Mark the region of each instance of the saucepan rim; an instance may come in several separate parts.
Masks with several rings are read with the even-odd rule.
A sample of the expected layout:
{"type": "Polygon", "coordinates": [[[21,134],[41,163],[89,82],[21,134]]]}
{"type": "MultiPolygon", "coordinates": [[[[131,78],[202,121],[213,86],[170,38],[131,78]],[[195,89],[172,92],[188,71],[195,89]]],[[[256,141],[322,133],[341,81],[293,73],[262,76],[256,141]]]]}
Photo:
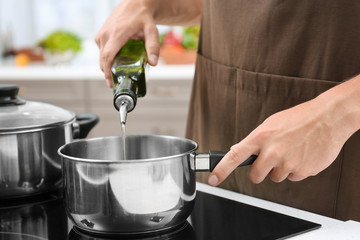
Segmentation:
{"type": "Polygon", "coordinates": [[[190,143],[193,147],[187,151],[177,154],[161,157],[150,158],[138,159],[116,160],[109,160],[88,158],[76,157],[68,155],[62,152],[63,151],[72,146],[77,144],[81,144],[83,142],[101,141],[101,139],[109,139],[114,138],[118,139],[122,136],[112,136],[98,137],[78,140],[65,144],[58,149],[58,153],[62,158],[77,162],[91,163],[104,164],[115,163],[113,164],[128,163],[140,163],[158,161],[168,160],[169,159],[182,157],[191,154],[197,150],[198,145],[195,141],[185,138],[175,136],[163,135],[154,135],[149,134],[145,135],[128,135],[127,138],[136,137],[147,137],[166,138],[175,141],[185,141],[190,143]]]}

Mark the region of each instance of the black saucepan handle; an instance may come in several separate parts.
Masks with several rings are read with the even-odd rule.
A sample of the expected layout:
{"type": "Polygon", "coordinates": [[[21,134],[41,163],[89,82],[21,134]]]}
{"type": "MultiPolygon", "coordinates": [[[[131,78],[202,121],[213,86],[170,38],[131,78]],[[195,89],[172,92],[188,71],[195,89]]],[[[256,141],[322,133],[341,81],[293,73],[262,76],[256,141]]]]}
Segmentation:
{"type": "MultiPolygon", "coordinates": [[[[211,173],[213,170],[220,161],[225,155],[228,152],[220,151],[209,151],[210,171],[211,173]]],[[[238,166],[238,167],[250,165],[256,160],[257,156],[258,155],[252,155],[248,158],[238,166]]]]}
{"type": "Polygon", "coordinates": [[[92,128],[99,122],[99,118],[98,115],[91,113],[85,113],[81,114],[77,114],[76,117],[76,122],[79,126],[80,128],[79,133],[74,136],[74,138],[86,138],[86,137],[92,128]]]}
{"type": "MultiPolygon", "coordinates": [[[[228,152],[220,151],[210,151],[207,153],[200,153],[195,155],[194,160],[195,158],[195,163],[194,163],[196,172],[197,171],[208,171],[212,172],[216,166],[225,155],[228,152]]],[[[258,155],[251,155],[251,156],[241,163],[238,167],[250,165],[256,160],[257,156],[258,155]]]]}

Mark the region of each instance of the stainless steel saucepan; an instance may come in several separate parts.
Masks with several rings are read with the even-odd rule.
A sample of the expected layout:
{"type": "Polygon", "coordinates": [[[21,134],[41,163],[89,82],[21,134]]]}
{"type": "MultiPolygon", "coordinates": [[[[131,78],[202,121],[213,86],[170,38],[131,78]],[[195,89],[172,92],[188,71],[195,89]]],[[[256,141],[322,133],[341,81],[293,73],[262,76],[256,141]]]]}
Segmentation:
{"type": "Polygon", "coordinates": [[[71,141],[75,138],[84,138],[99,120],[98,116],[94,114],[85,114],[75,115],[74,113],[56,106],[44,103],[31,101],[26,101],[18,97],[19,86],[11,84],[0,84],[0,200],[26,197],[50,192],[61,188],[62,175],[61,174],[61,161],[60,156],[56,153],[59,147],[71,141]]]}
{"type": "MultiPolygon", "coordinates": [[[[123,233],[127,234],[160,231],[178,226],[186,221],[193,208],[196,192],[196,186],[195,171],[211,171],[225,154],[225,152],[195,153],[198,146],[196,142],[188,139],[169,136],[143,135],[135,135],[126,137],[126,148],[127,160],[122,158],[122,137],[106,137],[75,141],[61,147],[58,152],[62,158],[62,165],[65,193],[64,197],[67,213],[77,227],[90,232],[110,234],[123,233]]],[[[255,160],[256,156],[252,156],[240,166],[251,164],[255,160]]]]}

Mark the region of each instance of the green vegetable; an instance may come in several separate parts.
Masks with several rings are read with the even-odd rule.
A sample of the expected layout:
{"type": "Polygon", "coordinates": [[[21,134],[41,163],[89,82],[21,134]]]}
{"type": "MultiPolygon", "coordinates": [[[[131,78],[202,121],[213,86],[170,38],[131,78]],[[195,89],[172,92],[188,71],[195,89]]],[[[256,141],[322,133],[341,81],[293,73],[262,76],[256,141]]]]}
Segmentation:
{"type": "Polygon", "coordinates": [[[182,44],[185,49],[197,49],[198,43],[198,38],[196,36],[192,35],[184,35],[183,39],[182,44]]]}
{"type": "Polygon", "coordinates": [[[81,40],[74,34],[69,32],[63,31],[55,31],[43,40],[38,43],[38,45],[51,52],[63,52],[67,50],[71,50],[75,53],[79,52],[81,49],[81,40]]]}
{"type": "Polygon", "coordinates": [[[196,27],[188,27],[184,28],[183,36],[182,45],[185,49],[197,49],[198,45],[199,34],[200,28],[199,26],[194,26],[196,27]]]}

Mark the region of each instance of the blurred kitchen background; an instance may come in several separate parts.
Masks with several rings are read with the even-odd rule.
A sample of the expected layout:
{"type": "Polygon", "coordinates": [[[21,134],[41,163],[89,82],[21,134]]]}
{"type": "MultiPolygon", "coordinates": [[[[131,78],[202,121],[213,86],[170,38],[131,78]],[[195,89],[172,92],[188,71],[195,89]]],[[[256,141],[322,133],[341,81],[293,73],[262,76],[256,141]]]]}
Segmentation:
{"type": "MultiPolygon", "coordinates": [[[[0,0],[0,83],[10,83],[20,85],[20,97],[30,101],[39,101],[53,104],[77,113],[91,112],[100,115],[100,122],[89,136],[120,135],[120,126],[118,113],[112,105],[112,90],[106,87],[103,74],[98,66],[99,58],[99,51],[94,41],[94,36],[101,27],[110,13],[121,0],[0,0]]],[[[160,36],[161,48],[159,66],[147,68],[147,95],[139,100],[135,110],[128,115],[127,128],[128,134],[160,134],[184,136],[191,87],[194,70],[199,31],[199,27],[180,27],[158,26],[160,36]]]]}

